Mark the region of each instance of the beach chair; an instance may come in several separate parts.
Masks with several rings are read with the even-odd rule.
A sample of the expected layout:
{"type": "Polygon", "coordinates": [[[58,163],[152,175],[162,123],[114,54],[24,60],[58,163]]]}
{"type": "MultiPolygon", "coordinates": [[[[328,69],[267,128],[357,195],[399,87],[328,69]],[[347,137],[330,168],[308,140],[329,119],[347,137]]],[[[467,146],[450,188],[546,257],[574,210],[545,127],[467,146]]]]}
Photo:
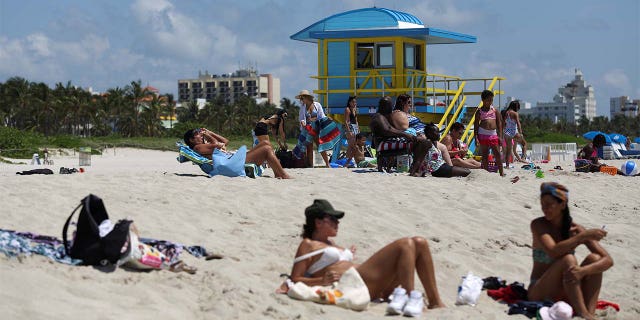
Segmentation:
{"type": "Polygon", "coordinates": [[[373,147],[375,148],[377,161],[378,171],[388,171],[392,168],[397,166],[397,156],[406,155],[411,154],[412,143],[404,138],[395,137],[393,138],[387,138],[377,137],[373,136],[373,147]]]}
{"type": "Polygon", "coordinates": [[[627,150],[624,144],[616,142],[612,142],[611,146],[614,154],[614,157],[618,159],[636,159],[640,158],[640,150],[627,150]]]}
{"type": "Polygon", "coordinates": [[[177,142],[176,145],[179,149],[179,154],[176,160],[181,163],[191,162],[195,165],[198,165],[202,171],[211,177],[217,175],[221,175],[233,177],[238,176],[247,176],[254,178],[258,176],[262,176],[262,167],[251,163],[250,164],[244,163],[246,152],[246,146],[242,146],[235,154],[227,154],[216,149],[212,158],[220,160],[214,163],[214,160],[205,157],[199,154],[181,142],[177,142]],[[237,154],[238,158],[231,160],[237,154]],[[239,167],[241,163],[243,167],[239,167]]]}

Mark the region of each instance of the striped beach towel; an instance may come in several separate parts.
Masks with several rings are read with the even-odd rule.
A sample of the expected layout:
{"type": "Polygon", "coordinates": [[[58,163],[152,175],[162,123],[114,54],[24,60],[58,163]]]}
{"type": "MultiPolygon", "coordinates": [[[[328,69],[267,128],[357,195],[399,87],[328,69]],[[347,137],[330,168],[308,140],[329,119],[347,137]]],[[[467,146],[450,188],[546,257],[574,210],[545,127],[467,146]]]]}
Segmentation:
{"type": "Polygon", "coordinates": [[[379,143],[376,149],[379,152],[392,151],[410,149],[412,148],[412,143],[404,138],[389,138],[379,143]]]}
{"type": "Polygon", "coordinates": [[[308,145],[314,142],[315,137],[318,137],[318,152],[332,150],[336,144],[340,142],[341,133],[340,128],[337,123],[327,117],[319,120],[320,121],[313,122],[302,129],[296,146],[293,150],[293,154],[296,158],[300,159],[304,158],[308,145]]]}

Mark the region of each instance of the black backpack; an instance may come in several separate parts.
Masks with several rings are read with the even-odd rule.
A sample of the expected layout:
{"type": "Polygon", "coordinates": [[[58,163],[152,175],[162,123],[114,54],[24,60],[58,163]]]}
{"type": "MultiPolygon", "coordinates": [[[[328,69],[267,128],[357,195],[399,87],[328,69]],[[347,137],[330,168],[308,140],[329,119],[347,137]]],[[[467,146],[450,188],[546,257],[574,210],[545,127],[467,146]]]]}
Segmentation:
{"type": "Polygon", "coordinates": [[[101,222],[109,218],[102,199],[92,194],[90,194],[82,199],[80,204],[76,207],[68,218],[63,228],[63,237],[65,253],[72,258],[82,260],[82,264],[87,265],[100,265],[115,264],[124,253],[122,249],[129,236],[129,227],[132,222],[131,220],[119,220],[115,225],[112,231],[105,236],[101,238],[99,234],[99,226],[101,222]],[[74,214],[82,206],[77,222],[77,227],[75,235],[71,245],[67,239],[67,233],[70,222],[74,214]]]}

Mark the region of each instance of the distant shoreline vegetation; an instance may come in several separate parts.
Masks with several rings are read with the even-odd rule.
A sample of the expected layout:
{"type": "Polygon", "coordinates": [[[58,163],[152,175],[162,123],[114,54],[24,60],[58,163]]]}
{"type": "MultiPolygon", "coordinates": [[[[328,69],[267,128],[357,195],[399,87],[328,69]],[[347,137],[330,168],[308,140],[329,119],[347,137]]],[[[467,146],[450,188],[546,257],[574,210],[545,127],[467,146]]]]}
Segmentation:
{"type": "MultiPolygon", "coordinates": [[[[188,128],[206,127],[231,137],[236,136],[246,137],[250,141],[250,133],[258,119],[265,115],[275,113],[277,105],[266,103],[257,104],[254,99],[242,96],[230,105],[220,99],[210,102],[200,109],[195,100],[177,108],[172,94],[160,94],[147,87],[142,87],[141,80],[133,81],[127,85],[110,89],[103,93],[93,94],[68,82],[66,84],[58,83],[51,89],[44,83],[31,82],[21,77],[13,77],[0,84],[0,144],[1,156],[7,156],[8,150],[28,149],[47,146],[56,147],[75,147],[87,145],[92,139],[124,144],[133,139],[137,141],[133,144],[148,148],[158,149],[169,148],[168,143],[161,146],[152,142],[165,140],[176,142],[188,128]],[[161,118],[176,119],[178,123],[170,123],[171,129],[164,128],[161,118]]],[[[285,98],[280,101],[280,108],[285,108],[291,115],[297,115],[299,108],[292,100],[285,98]]],[[[287,137],[297,137],[298,125],[292,121],[290,125],[285,126],[287,137]]]]}
{"type": "MultiPolygon", "coordinates": [[[[66,148],[76,148],[82,146],[91,146],[98,149],[105,145],[126,146],[163,150],[173,150],[175,141],[179,140],[188,128],[206,127],[243,142],[239,144],[251,144],[250,133],[259,117],[275,112],[276,105],[265,103],[257,104],[253,98],[241,97],[232,104],[227,104],[221,99],[210,102],[200,109],[194,100],[178,108],[172,94],[159,94],[141,85],[141,80],[133,81],[127,85],[110,89],[100,94],[94,94],[70,84],[57,83],[53,89],[42,83],[35,83],[19,77],[13,77],[0,84],[0,156],[9,157],[13,154],[29,155],[43,147],[66,148]],[[170,130],[162,126],[161,117],[173,119],[172,114],[177,120],[170,130]]],[[[582,117],[575,125],[562,120],[556,123],[546,119],[522,116],[521,121],[527,141],[556,143],[565,142],[587,143],[581,136],[586,132],[595,130],[620,133],[628,137],[640,137],[640,116],[635,118],[617,116],[610,120],[602,115],[591,120],[582,117]]],[[[280,108],[285,108],[291,116],[285,127],[287,137],[294,143],[299,131],[296,119],[300,107],[291,100],[284,97],[280,102],[280,108]]]]}

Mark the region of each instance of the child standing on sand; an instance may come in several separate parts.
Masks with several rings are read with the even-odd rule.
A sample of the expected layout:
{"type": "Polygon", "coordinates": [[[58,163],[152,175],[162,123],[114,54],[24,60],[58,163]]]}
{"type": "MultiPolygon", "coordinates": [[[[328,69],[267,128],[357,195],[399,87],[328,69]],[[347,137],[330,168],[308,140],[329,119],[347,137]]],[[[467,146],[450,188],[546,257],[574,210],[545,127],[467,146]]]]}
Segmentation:
{"type": "Polygon", "coordinates": [[[481,93],[482,107],[476,111],[474,125],[476,145],[479,146],[482,159],[482,168],[488,171],[488,162],[489,148],[492,150],[500,175],[504,177],[500,148],[500,141],[503,141],[502,118],[500,113],[492,106],[494,94],[490,90],[485,90],[481,93]]]}

